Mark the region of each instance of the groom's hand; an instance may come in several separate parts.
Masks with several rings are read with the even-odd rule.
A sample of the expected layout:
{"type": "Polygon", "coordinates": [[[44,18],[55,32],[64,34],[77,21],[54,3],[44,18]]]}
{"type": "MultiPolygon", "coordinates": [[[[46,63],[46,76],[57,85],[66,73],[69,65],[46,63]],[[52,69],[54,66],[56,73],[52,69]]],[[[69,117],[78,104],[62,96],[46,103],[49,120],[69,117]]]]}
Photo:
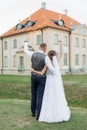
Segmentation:
{"type": "Polygon", "coordinates": [[[26,41],[28,42],[29,40],[29,36],[27,36],[25,40],[26,41]]]}
{"type": "Polygon", "coordinates": [[[32,48],[32,46],[30,45],[27,46],[30,48],[32,48]]]}

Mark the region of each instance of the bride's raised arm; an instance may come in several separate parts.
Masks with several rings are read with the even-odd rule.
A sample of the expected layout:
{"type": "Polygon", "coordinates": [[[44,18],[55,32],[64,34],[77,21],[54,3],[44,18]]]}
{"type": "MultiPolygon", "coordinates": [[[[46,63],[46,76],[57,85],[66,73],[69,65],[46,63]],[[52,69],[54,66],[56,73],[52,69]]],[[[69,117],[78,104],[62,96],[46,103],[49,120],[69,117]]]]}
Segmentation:
{"type": "Polygon", "coordinates": [[[55,68],[58,68],[59,67],[57,57],[55,56],[53,56],[53,64],[55,68]]]}

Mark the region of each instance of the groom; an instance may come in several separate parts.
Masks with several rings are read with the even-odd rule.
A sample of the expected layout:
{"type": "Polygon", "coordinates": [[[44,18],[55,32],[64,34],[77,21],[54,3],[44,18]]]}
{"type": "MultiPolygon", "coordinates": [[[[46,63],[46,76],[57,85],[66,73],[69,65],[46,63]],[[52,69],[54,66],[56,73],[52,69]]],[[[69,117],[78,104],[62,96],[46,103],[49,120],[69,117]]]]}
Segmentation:
{"type": "MultiPolygon", "coordinates": [[[[31,75],[31,108],[32,116],[36,116],[34,115],[38,116],[36,118],[36,120],[38,120],[40,113],[42,102],[43,95],[44,91],[46,78],[46,74],[45,74],[42,76],[32,72],[31,75]]],[[[39,49],[39,51],[37,52],[29,51],[28,48],[28,41],[25,41],[24,44],[24,52],[30,57],[31,57],[32,68],[38,71],[41,71],[43,68],[45,64],[45,59],[46,55],[45,54],[47,47],[48,46],[44,43],[40,44],[39,49]]]]}
{"type": "MultiPolygon", "coordinates": [[[[46,73],[43,75],[42,76],[32,72],[31,75],[31,108],[32,116],[37,116],[36,119],[38,120],[40,114],[42,102],[44,92],[46,79],[46,73]]],[[[45,53],[47,49],[47,44],[45,43],[40,44],[39,49],[39,51],[37,52],[28,50],[28,38],[27,41],[24,42],[24,52],[30,57],[31,57],[32,68],[35,70],[40,71],[44,68],[44,65],[46,65],[51,71],[54,70],[54,67],[49,64],[48,58],[46,58],[47,56],[46,57],[45,53]]],[[[32,50],[33,50],[33,48],[29,48],[32,50]]]]}

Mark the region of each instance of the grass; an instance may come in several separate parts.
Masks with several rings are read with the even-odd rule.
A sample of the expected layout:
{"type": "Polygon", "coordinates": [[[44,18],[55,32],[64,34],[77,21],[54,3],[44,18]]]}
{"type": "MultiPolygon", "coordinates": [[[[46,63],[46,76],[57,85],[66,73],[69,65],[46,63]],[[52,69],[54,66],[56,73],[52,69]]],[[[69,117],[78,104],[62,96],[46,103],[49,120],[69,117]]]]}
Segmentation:
{"type": "Polygon", "coordinates": [[[66,97],[71,110],[71,117],[69,121],[68,122],[56,123],[49,124],[47,123],[41,123],[35,120],[36,119],[31,117],[30,104],[30,96],[31,98],[30,90],[31,92],[30,85],[30,76],[6,75],[0,75],[0,130],[86,130],[87,128],[87,75],[71,75],[63,76],[63,80],[66,97]]]}
{"type": "Polygon", "coordinates": [[[14,98],[19,99],[28,99],[29,101],[30,97],[30,77],[28,76],[22,76],[14,75],[16,76],[10,75],[0,75],[0,99],[6,98],[7,100],[7,98],[16,99],[14,98]]]}
{"type": "MultiPolygon", "coordinates": [[[[22,76],[14,75],[16,76],[8,75],[0,75],[0,99],[7,99],[12,98],[10,99],[15,99],[30,100],[31,95],[30,82],[30,77],[28,76],[22,76]]],[[[77,76],[79,75],[69,75],[67,76],[63,76],[63,80],[64,86],[66,97],[70,106],[79,107],[87,108],[87,75],[77,76]]]]}
{"type": "Polygon", "coordinates": [[[27,100],[10,99],[1,99],[0,102],[0,130],[86,130],[87,128],[87,109],[86,109],[71,107],[71,111],[72,113],[71,118],[68,122],[56,123],[50,123],[52,124],[45,123],[41,123],[37,121],[36,120],[36,119],[31,117],[30,106],[30,102],[27,100]]]}
{"type": "Polygon", "coordinates": [[[87,75],[71,75],[69,76],[63,76],[63,81],[66,95],[68,102],[70,106],[79,107],[87,108],[87,75]]]}

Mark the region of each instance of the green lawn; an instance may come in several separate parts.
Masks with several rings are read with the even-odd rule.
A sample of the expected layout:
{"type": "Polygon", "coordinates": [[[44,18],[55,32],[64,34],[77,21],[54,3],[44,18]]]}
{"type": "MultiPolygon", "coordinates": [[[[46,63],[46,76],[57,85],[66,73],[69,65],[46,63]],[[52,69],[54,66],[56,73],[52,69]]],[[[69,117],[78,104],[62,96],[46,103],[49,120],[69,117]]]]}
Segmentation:
{"type": "Polygon", "coordinates": [[[30,77],[28,76],[22,76],[14,75],[16,76],[12,75],[0,75],[0,99],[4,99],[5,97],[5,99],[9,98],[13,99],[17,98],[15,99],[26,99],[24,100],[28,99],[29,101],[30,97],[30,77]]]}
{"type": "Polygon", "coordinates": [[[0,130],[87,130],[87,75],[73,75],[63,76],[63,80],[66,97],[71,110],[71,117],[69,121],[68,122],[56,123],[49,124],[47,123],[41,123],[35,120],[36,119],[31,117],[30,106],[30,96],[31,98],[30,91],[30,77],[28,76],[22,76],[4,75],[0,75],[0,130]]]}
{"type": "MultiPolygon", "coordinates": [[[[0,75],[0,99],[9,99],[9,98],[13,99],[17,99],[30,100],[31,95],[30,84],[30,77],[28,76],[20,76],[16,75],[18,76],[8,75],[0,75]]],[[[63,80],[64,86],[66,97],[70,106],[79,107],[87,108],[87,75],[77,76],[79,75],[69,75],[67,76],[63,76],[63,80]]]]}
{"type": "Polygon", "coordinates": [[[37,121],[36,120],[36,119],[31,117],[30,106],[30,102],[27,100],[10,99],[1,99],[0,102],[0,130],[87,130],[87,109],[86,109],[71,107],[71,113],[72,111],[71,118],[68,122],[56,123],[49,124],[47,123],[41,123],[37,121]]]}
{"type": "Polygon", "coordinates": [[[70,106],[79,107],[87,108],[87,75],[71,75],[69,76],[63,76],[63,81],[66,95],[68,102],[70,106]]]}

